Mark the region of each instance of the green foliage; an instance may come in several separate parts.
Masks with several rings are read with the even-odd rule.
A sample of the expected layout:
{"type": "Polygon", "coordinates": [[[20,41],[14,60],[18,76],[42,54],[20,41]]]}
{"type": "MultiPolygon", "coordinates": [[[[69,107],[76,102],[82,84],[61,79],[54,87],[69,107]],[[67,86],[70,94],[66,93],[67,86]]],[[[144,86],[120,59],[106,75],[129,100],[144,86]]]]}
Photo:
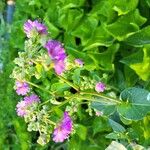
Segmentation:
{"type": "MultiPolygon", "coordinates": [[[[1,106],[0,113],[3,114],[0,120],[2,129],[0,141],[0,145],[7,145],[1,149],[50,149],[60,148],[67,149],[78,149],[97,150],[104,149],[109,145],[112,139],[116,139],[126,146],[131,142],[135,142],[148,148],[150,139],[149,125],[150,121],[148,115],[150,108],[149,98],[150,82],[150,29],[149,13],[150,1],[146,0],[87,0],[24,0],[25,1],[16,0],[16,7],[13,25],[8,30],[2,18],[0,22],[0,54],[2,49],[6,51],[0,57],[4,64],[4,71],[0,75],[0,93],[0,97],[2,101],[1,106]],[[93,114],[91,121],[87,121],[88,114],[79,110],[77,119],[78,120],[77,134],[73,134],[71,139],[67,143],[58,145],[51,142],[47,146],[41,147],[34,143],[38,138],[26,132],[26,128],[22,120],[16,119],[15,106],[18,99],[15,95],[12,89],[12,82],[8,78],[12,70],[12,60],[17,56],[16,51],[23,50],[25,35],[23,32],[23,24],[28,19],[33,19],[43,20],[50,32],[51,37],[63,42],[66,50],[69,55],[74,58],[81,58],[84,62],[84,68],[78,68],[71,73],[74,75],[68,75],[69,81],[85,90],[92,88],[96,81],[104,81],[108,88],[105,93],[111,99],[108,104],[109,99],[96,96],[91,98],[97,102],[92,102],[90,106],[84,105],[81,108],[91,107],[87,110],[90,112],[90,108],[103,112],[104,117],[95,117],[93,112],[90,114],[93,114]],[[3,36],[7,30],[11,31],[10,43],[5,42],[3,36]],[[115,112],[120,115],[120,120],[114,119],[108,121],[107,116],[113,117],[115,112]],[[114,92],[115,96],[110,94],[110,89],[114,92]],[[83,78],[88,75],[91,76],[87,79],[83,78]],[[120,99],[116,97],[120,94],[120,99]],[[139,88],[130,88],[132,87],[141,87],[139,88]],[[7,110],[7,114],[3,113],[7,110]]],[[[57,79],[51,74],[46,74],[45,70],[50,68],[44,68],[39,62],[35,68],[31,68],[24,71],[34,74],[40,81],[36,83],[42,85],[46,90],[56,92],[56,94],[64,94],[63,92],[72,88],[69,85],[57,79]]],[[[49,93],[45,93],[38,89],[34,89],[44,101],[51,100],[49,93]]],[[[38,60],[45,60],[45,66],[50,63],[48,59],[41,55],[42,58],[38,58],[38,60]]],[[[3,9],[4,11],[4,0],[0,4],[0,16],[3,9]]],[[[54,111],[60,117],[62,112],[59,108],[54,111]]],[[[62,102],[55,99],[52,102],[56,104],[61,104],[62,102]]],[[[110,147],[118,146],[121,147],[118,143],[112,143],[110,147]]],[[[38,141],[43,144],[44,134],[38,141]]],[[[22,55],[22,58],[18,64],[22,64],[24,59],[22,55]]],[[[130,144],[133,150],[137,146],[130,144]]],[[[66,97],[71,93],[65,93],[66,97]]],[[[69,105],[75,105],[73,103],[69,105]]]]}

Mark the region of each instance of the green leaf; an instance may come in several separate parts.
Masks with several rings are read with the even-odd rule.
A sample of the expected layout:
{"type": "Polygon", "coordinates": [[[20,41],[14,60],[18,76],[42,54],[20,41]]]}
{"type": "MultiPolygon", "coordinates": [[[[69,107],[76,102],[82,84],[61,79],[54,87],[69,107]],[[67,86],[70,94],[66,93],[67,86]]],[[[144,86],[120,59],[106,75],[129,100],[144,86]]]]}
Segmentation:
{"type": "Polygon", "coordinates": [[[131,35],[127,38],[125,40],[126,43],[130,45],[137,46],[141,46],[145,44],[150,44],[150,26],[148,26],[138,31],[131,35]]]}
{"type": "Polygon", "coordinates": [[[118,50],[119,48],[119,44],[114,44],[108,48],[105,52],[101,53],[88,53],[88,55],[92,58],[95,63],[96,67],[98,64],[100,68],[104,70],[113,70],[114,68],[113,59],[114,61],[115,54],[118,50]]]}
{"type": "Polygon", "coordinates": [[[98,27],[97,27],[94,32],[92,36],[90,38],[85,46],[86,47],[82,50],[87,50],[100,46],[107,46],[107,47],[111,45],[112,45],[112,44],[114,40],[114,38],[110,35],[109,34],[104,28],[102,25],[98,27]]]}
{"type": "Polygon", "coordinates": [[[75,27],[75,30],[81,21],[82,16],[83,18],[83,11],[79,9],[66,9],[62,8],[60,11],[61,16],[60,16],[58,20],[59,22],[60,27],[64,28],[67,32],[68,32],[74,29],[75,27]]]}
{"type": "Polygon", "coordinates": [[[78,68],[77,70],[76,68],[73,74],[72,79],[75,84],[80,84],[81,78],[80,80],[80,75],[82,68],[78,68]]]}
{"type": "Polygon", "coordinates": [[[121,133],[126,131],[124,127],[118,123],[114,121],[111,119],[109,119],[109,123],[112,128],[114,132],[121,132],[121,133]]]}
{"type": "Polygon", "coordinates": [[[107,119],[103,117],[96,117],[93,122],[93,126],[92,124],[93,128],[93,130],[94,134],[93,132],[94,135],[99,132],[106,132],[107,130],[107,132],[110,131],[111,131],[110,125],[108,123],[108,119],[107,119]]]}
{"type": "Polygon", "coordinates": [[[149,47],[145,48],[144,47],[143,51],[138,51],[138,52],[127,57],[120,61],[128,65],[131,69],[135,71],[138,76],[143,80],[146,81],[150,78],[150,71],[149,73],[150,67],[150,51],[149,47]]]}
{"type": "Polygon", "coordinates": [[[141,120],[150,110],[150,92],[146,90],[138,88],[132,87],[134,88],[128,88],[123,91],[120,96],[120,97],[122,101],[122,103],[121,104],[117,106],[117,110],[120,115],[125,118],[131,120],[129,119],[134,120],[141,120]]]}
{"type": "Polygon", "coordinates": [[[112,0],[113,5],[113,9],[118,12],[119,17],[120,15],[124,15],[135,9],[138,3],[138,0],[120,0],[122,1],[118,0],[114,0],[116,1],[112,0]]]}
{"type": "Polygon", "coordinates": [[[115,11],[111,8],[113,7],[111,3],[110,2],[110,1],[103,0],[99,0],[97,1],[91,1],[93,2],[93,6],[91,11],[90,13],[94,15],[98,15],[96,16],[100,17],[100,21],[103,22],[110,22],[114,19],[116,15],[115,16],[115,11]]]}
{"type": "Polygon", "coordinates": [[[85,140],[87,135],[87,128],[84,126],[80,124],[77,124],[75,128],[76,128],[76,134],[83,140],[85,140]]]}
{"type": "Polygon", "coordinates": [[[138,10],[137,10],[133,12],[130,12],[129,14],[122,16],[115,22],[111,24],[107,25],[106,24],[106,28],[111,35],[118,40],[121,41],[128,37],[130,35],[139,30],[139,26],[140,26],[145,23],[146,19],[141,16],[140,15],[138,10]]]}
{"type": "Polygon", "coordinates": [[[81,42],[83,46],[87,44],[94,32],[98,24],[98,20],[92,16],[86,16],[80,24],[76,30],[75,30],[71,33],[72,35],[81,39],[81,42]]]}
{"type": "Polygon", "coordinates": [[[106,102],[108,103],[102,102],[100,102],[104,100],[101,98],[97,98],[96,99],[101,101],[99,102],[92,102],[91,106],[92,108],[97,110],[103,113],[103,114],[108,116],[112,114],[116,111],[116,104],[115,104],[111,102],[106,102]]]}
{"type": "Polygon", "coordinates": [[[63,83],[54,83],[53,85],[52,83],[51,89],[52,91],[57,92],[62,92],[70,88],[71,87],[67,85],[69,84],[63,83]]]}
{"type": "Polygon", "coordinates": [[[115,139],[116,140],[121,139],[125,139],[126,137],[121,133],[116,132],[112,132],[112,133],[107,134],[105,137],[109,139],[115,139]]]}

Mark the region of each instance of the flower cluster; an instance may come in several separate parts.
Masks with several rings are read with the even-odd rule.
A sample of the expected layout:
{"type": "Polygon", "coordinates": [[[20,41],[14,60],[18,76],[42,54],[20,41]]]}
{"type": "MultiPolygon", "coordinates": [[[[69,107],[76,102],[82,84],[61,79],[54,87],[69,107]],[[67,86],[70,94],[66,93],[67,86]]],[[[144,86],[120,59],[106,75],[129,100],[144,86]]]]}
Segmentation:
{"type": "Polygon", "coordinates": [[[62,142],[69,137],[69,136],[72,131],[73,123],[70,116],[69,116],[68,112],[64,112],[64,115],[62,120],[54,130],[53,135],[53,141],[58,142],[62,142]]]}
{"type": "MultiPolygon", "coordinates": [[[[72,116],[68,115],[78,111],[77,110],[79,105],[77,100],[73,102],[69,99],[72,103],[69,103],[70,108],[66,106],[65,111],[63,117],[60,122],[56,126],[56,123],[50,118],[55,118],[53,113],[48,113],[53,111],[53,107],[55,107],[55,103],[59,104],[56,100],[55,101],[56,97],[53,93],[51,95],[51,87],[48,89],[41,88],[40,86],[32,83],[28,81],[33,76],[35,76],[37,80],[38,73],[42,73],[50,70],[51,66],[53,67],[55,72],[57,76],[61,81],[62,78],[63,84],[60,82],[64,87],[64,82],[76,90],[82,91],[87,90],[94,91],[94,88],[98,93],[103,92],[106,88],[105,84],[101,82],[96,83],[96,81],[91,77],[87,77],[84,75],[81,77],[79,77],[81,71],[85,69],[86,65],[81,59],[77,58],[76,59],[72,56],[67,57],[63,44],[58,41],[52,39],[47,41],[42,44],[41,41],[40,36],[45,38],[46,41],[48,34],[46,26],[38,22],[37,20],[35,21],[28,20],[24,25],[24,31],[29,39],[27,39],[25,46],[25,50],[24,55],[21,52],[16,63],[18,66],[15,76],[16,81],[15,88],[17,94],[23,96],[23,100],[20,101],[16,106],[17,115],[24,118],[28,126],[28,131],[39,131],[40,135],[38,141],[41,145],[45,144],[49,141],[50,135],[53,132],[52,138],[54,142],[62,142],[68,139],[73,130],[73,122],[71,117],[72,116]],[[47,106],[47,101],[45,100],[39,106],[40,100],[39,96],[33,93],[32,88],[28,85],[30,84],[33,86],[49,93],[51,101],[49,100],[51,107],[47,106]],[[72,85],[75,83],[70,83],[70,81],[66,81],[66,77],[73,74],[74,71],[77,75],[73,77],[76,81],[77,80],[75,84],[80,84],[78,85],[72,85]],[[17,73],[22,70],[28,75],[21,78],[17,78],[17,73]],[[21,56],[27,56],[22,58],[27,65],[18,65],[22,61],[21,56]],[[71,69],[66,69],[68,64],[70,59],[70,63],[71,69]],[[23,69],[30,67],[29,72],[23,69]],[[52,131],[53,125],[55,126],[54,131],[52,131]],[[82,77],[84,82],[80,81],[82,77]],[[33,71],[31,76],[30,71],[33,71]],[[35,44],[33,41],[37,40],[35,44]],[[45,34],[47,36],[41,36],[45,34]],[[36,49],[32,51],[32,48],[36,49]],[[50,107],[52,110],[49,110],[50,107]],[[24,68],[21,67],[24,66],[24,68]]],[[[74,95],[75,93],[68,91],[63,92],[69,95],[74,95]]],[[[103,115],[102,113],[95,110],[97,116],[103,115]]],[[[90,106],[91,102],[87,105],[90,106]]],[[[64,99],[64,104],[66,103],[64,99]]],[[[86,97],[83,98],[86,100],[86,97]]],[[[58,93],[57,97],[59,97],[58,93]]]]}

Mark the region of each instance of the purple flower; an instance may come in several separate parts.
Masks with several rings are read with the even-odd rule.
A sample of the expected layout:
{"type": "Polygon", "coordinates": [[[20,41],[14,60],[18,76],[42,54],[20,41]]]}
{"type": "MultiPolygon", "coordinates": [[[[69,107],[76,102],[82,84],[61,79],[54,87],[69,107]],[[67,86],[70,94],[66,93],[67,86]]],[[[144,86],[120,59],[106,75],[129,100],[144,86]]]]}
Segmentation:
{"type": "Polygon", "coordinates": [[[18,104],[16,106],[17,115],[21,117],[25,116],[27,113],[27,106],[25,101],[22,101],[18,102],[18,104]]]}
{"type": "Polygon", "coordinates": [[[36,20],[35,21],[27,20],[29,21],[25,22],[24,27],[24,31],[26,34],[28,38],[32,37],[33,32],[31,32],[36,30],[39,34],[47,34],[47,27],[44,25],[40,23],[36,20]]]}
{"type": "Polygon", "coordinates": [[[95,87],[95,89],[99,94],[99,92],[103,92],[106,88],[105,84],[104,84],[100,82],[98,82],[95,87]]]}
{"type": "Polygon", "coordinates": [[[62,120],[59,124],[57,128],[54,129],[53,136],[53,141],[58,142],[62,142],[69,137],[69,136],[72,131],[73,122],[72,122],[71,118],[68,113],[69,112],[64,112],[64,115],[62,120]]]}
{"type": "Polygon", "coordinates": [[[45,47],[48,51],[48,53],[51,59],[54,60],[58,60],[56,61],[63,60],[67,57],[66,56],[65,51],[61,43],[55,40],[50,40],[46,43],[45,47]]]}
{"type": "Polygon", "coordinates": [[[82,60],[80,59],[75,59],[75,64],[80,65],[78,66],[83,67],[83,63],[84,64],[82,60]]]}
{"type": "Polygon", "coordinates": [[[29,91],[30,90],[29,86],[26,82],[16,81],[16,91],[18,95],[26,95],[29,91]]]}
{"type": "Polygon", "coordinates": [[[65,62],[62,60],[58,60],[60,61],[55,61],[54,64],[54,68],[56,73],[59,75],[63,73],[65,69],[65,62]]]}
{"type": "Polygon", "coordinates": [[[25,101],[27,105],[30,105],[35,102],[39,102],[40,100],[38,96],[34,94],[32,94],[32,95],[24,97],[24,101],[25,101]]]}
{"type": "Polygon", "coordinates": [[[32,95],[24,97],[24,100],[19,102],[18,103],[16,106],[17,115],[23,117],[27,114],[28,110],[28,106],[30,106],[34,103],[38,103],[40,100],[38,96],[34,94],[32,94],[32,95]]]}
{"type": "Polygon", "coordinates": [[[66,54],[64,49],[61,43],[55,40],[50,40],[46,43],[45,47],[48,51],[48,53],[50,57],[54,63],[54,68],[56,73],[59,75],[63,73],[65,69],[65,64],[66,54]]]}

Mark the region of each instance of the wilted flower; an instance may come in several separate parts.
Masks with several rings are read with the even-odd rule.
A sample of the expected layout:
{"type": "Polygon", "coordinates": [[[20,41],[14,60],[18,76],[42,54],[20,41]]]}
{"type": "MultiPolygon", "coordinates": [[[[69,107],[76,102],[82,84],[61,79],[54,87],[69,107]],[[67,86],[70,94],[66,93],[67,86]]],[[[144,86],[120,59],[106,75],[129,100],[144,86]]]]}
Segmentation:
{"type": "Polygon", "coordinates": [[[65,69],[65,64],[66,54],[64,49],[61,43],[55,40],[50,40],[46,43],[45,47],[48,51],[48,53],[50,57],[54,63],[54,68],[56,73],[60,75],[65,69]]]}
{"type": "Polygon", "coordinates": [[[39,102],[40,100],[38,96],[34,94],[32,94],[32,95],[24,97],[24,101],[25,101],[27,105],[29,105],[35,102],[39,102]]]}
{"type": "Polygon", "coordinates": [[[29,91],[30,89],[28,83],[20,81],[16,81],[16,91],[18,95],[26,95],[29,91]]]}
{"type": "Polygon", "coordinates": [[[103,92],[106,88],[105,84],[101,82],[98,82],[95,87],[95,89],[99,94],[99,92],[103,92]]]}
{"type": "Polygon", "coordinates": [[[75,59],[75,64],[80,65],[78,66],[82,67],[84,63],[83,62],[81,59],[75,59]]]}
{"type": "Polygon", "coordinates": [[[29,20],[26,22],[25,21],[24,27],[24,31],[26,34],[28,38],[32,37],[33,31],[36,31],[40,34],[47,34],[47,27],[41,23],[40,24],[37,20],[33,21],[29,20]]]}
{"type": "Polygon", "coordinates": [[[62,142],[69,137],[69,136],[72,131],[73,123],[70,116],[69,116],[68,112],[64,112],[64,115],[62,120],[57,127],[57,128],[54,129],[53,136],[53,141],[58,142],[62,142]]]}

